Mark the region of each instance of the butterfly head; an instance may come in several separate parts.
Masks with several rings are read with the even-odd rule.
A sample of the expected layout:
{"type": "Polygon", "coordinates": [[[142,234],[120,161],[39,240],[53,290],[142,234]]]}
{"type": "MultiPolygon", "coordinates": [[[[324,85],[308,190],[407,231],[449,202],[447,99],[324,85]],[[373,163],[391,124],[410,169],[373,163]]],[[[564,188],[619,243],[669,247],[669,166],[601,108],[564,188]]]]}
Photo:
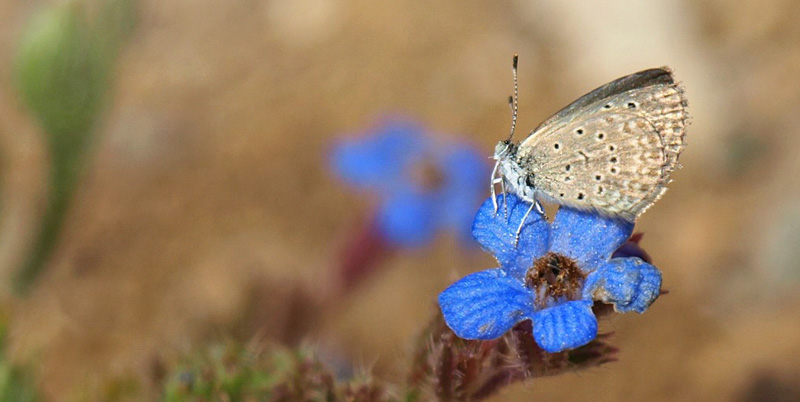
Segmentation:
{"type": "Polygon", "coordinates": [[[493,158],[498,161],[506,159],[513,155],[516,151],[516,145],[509,140],[503,140],[505,141],[500,141],[496,144],[493,158]]]}

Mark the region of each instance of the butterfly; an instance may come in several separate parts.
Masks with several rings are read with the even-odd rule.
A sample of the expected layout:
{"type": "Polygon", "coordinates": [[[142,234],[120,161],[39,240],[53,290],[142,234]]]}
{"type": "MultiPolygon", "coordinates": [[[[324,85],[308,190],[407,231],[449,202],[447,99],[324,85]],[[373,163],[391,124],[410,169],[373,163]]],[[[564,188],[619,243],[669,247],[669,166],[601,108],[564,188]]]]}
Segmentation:
{"type": "Polygon", "coordinates": [[[517,238],[528,215],[534,208],[544,215],[541,202],[552,203],[632,222],[664,194],[672,172],[679,167],[678,159],[685,146],[685,130],[687,123],[687,102],[682,88],[676,84],[670,69],[666,67],[645,70],[616,79],[584,95],[544,121],[518,144],[511,141],[515,130],[518,105],[517,67],[519,58],[516,54],[513,59],[514,95],[509,99],[512,106],[512,125],[509,139],[498,142],[494,151],[495,164],[491,178],[491,192],[496,213],[498,207],[496,185],[500,184],[502,193],[509,189],[531,205],[516,233],[517,238]]]}

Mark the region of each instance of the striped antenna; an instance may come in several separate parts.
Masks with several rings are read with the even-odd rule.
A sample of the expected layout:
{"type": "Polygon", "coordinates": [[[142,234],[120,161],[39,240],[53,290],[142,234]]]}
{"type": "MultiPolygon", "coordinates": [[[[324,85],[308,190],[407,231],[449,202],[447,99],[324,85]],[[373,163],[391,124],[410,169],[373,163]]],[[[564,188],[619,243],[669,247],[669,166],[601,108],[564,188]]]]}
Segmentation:
{"type": "Polygon", "coordinates": [[[512,68],[514,84],[513,96],[509,96],[509,103],[511,107],[512,111],[512,118],[511,131],[509,137],[507,141],[510,142],[514,134],[517,120],[518,102],[518,81],[517,77],[518,63],[518,54],[514,54],[513,59],[512,68]]]}

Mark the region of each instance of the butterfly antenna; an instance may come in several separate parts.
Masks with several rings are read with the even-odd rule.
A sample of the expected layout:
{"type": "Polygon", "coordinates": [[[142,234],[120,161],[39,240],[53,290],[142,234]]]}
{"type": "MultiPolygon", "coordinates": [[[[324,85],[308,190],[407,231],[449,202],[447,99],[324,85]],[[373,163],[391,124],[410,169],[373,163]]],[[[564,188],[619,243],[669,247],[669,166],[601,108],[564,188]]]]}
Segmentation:
{"type": "Polygon", "coordinates": [[[517,77],[518,63],[518,55],[514,54],[513,58],[512,67],[514,85],[513,96],[509,96],[509,103],[511,107],[512,115],[511,131],[508,140],[510,142],[514,134],[517,120],[518,102],[518,81],[517,77]]]}

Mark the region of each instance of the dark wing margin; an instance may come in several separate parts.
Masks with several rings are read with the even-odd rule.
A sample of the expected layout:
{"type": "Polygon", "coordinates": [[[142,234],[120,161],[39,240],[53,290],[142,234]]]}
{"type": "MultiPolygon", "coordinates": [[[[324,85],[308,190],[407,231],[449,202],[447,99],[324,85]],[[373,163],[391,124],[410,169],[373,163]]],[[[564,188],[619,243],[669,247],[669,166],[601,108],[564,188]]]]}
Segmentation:
{"type": "Polygon", "coordinates": [[[602,99],[629,91],[635,89],[643,88],[655,85],[674,85],[671,69],[665,67],[645,70],[622,77],[603,85],[584,95],[548,118],[536,127],[532,132],[538,131],[539,129],[548,125],[553,121],[562,119],[566,116],[572,114],[577,110],[587,107],[602,99]]]}

